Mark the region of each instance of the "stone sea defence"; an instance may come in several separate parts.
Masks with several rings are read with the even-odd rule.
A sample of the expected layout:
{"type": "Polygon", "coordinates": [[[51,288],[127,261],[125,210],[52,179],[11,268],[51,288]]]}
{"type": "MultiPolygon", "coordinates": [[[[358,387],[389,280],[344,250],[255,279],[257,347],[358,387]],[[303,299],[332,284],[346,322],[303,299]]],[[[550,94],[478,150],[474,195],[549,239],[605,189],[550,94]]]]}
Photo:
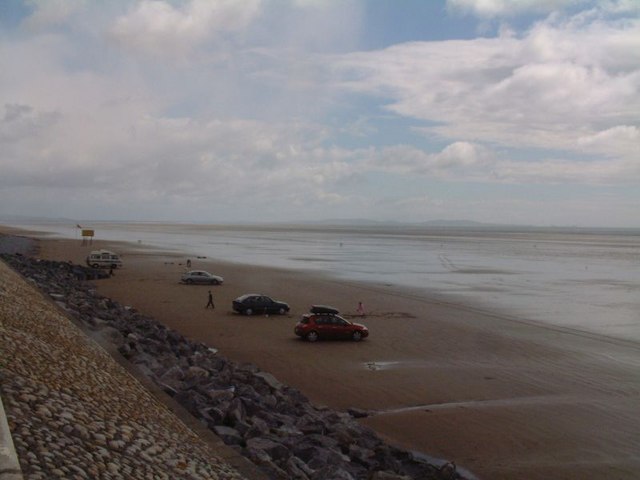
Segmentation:
{"type": "Polygon", "coordinates": [[[204,440],[175,415],[133,376],[38,291],[4,263],[0,263],[0,382],[5,413],[11,436],[0,439],[0,478],[8,480],[67,479],[141,479],[241,480],[245,477],[217,453],[224,445],[214,451],[213,444],[204,440]]]}
{"type": "Polygon", "coordinates": [[[68,263],[39,260],[20,255],[2,255],[4,260],[48,295],[64,310],[88,329],[115,345],[122,356],[131,362],[150,379],[231,447],[260,467],[268,478],[312,480],[331,479],[341,480],[362,479],[426,479],[443,480],[464,478],[452,463],[434,462],[420,455],[387,445],[371,430],[358,423],[357,418],[368,413],[354,409],[344,412],[312,405],[302,393],[280,382],[269,373],[261,371],[254,365],[236,363],[223,357],[211,346],[193,342],[149,317],[98,294],[88,279],[97,277],[94,270],[68,263]]]}

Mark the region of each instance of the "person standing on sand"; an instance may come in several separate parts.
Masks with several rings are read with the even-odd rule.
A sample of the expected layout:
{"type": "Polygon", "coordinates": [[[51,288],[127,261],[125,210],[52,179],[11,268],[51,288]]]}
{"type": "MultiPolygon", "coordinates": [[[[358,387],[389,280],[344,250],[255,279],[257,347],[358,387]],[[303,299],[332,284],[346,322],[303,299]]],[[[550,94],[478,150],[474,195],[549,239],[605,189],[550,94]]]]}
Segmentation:
{"type": "Polygon", "coordinates": [[[363,303],[361,301],[359,302],[358,303],[357,310],[356,310],[358,315],[363,316],[365,316],[365,311],[363,303]]]}
{"type": "Polygon", "coordinates": [[[186,263],[187,268],[191,268],[191,261],[189,258],[186,263]]]}
{"type": "Polygon", "coordinates": [[[210,305],[212,309],[215,309],[215,304],[214,306],[213,298],[211,290],[209,290],[208,293],[208,302],[205,308],[205,309],[209,308],[210,305]]]}

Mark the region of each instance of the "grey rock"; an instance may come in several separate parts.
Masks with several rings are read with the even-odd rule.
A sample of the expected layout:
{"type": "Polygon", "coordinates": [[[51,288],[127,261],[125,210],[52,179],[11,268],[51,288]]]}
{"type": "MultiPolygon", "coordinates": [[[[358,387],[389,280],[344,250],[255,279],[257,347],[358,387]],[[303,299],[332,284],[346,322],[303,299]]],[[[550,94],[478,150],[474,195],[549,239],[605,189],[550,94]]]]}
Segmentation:
{"type": "Polygon", "coordinates": [[[207,397],[216,402],[231,401],[234,397],[234,391],[228,389],[220,390],[215,389],[211,389],[206,391],[207,397]]]}
{"type": "Polygon", "coordinates": [[[298,458],[293,456],[288,459],[286,464],[287,468],[287,471],[292,473],[295,478],[305,479],[309,479],[314,472],[305,462],[298,458]]]}
{"type": "Polygon", "coordinates": [[[196,366],[190,366],[185,373],[185,379],[200,378],[205,378],[209,377],[210,373],[206,369],[196,366]]]}
{"type": "Polygon", "coordinates": [[[227,444],[240,444],[243,440],[242,436],[239,431],[231,427],[221,426],[214,426],[213,431],[227,444]]]}
{"type": "Polygon", "coordinates": [[[347,470],[334,465],[328,465],[314,472],[315,473],[311,476],[311,480],[324,480],[328,479],[335,480],[356,480],[347,470]]]}
{"type": "Polygon", "coordinates": [[[274,390],[280,390],[284,385],[276,379],[272,374],[265,372],[257,371],[254,376],[262,379],[274,390]]]}
{"type": "Polygon", "coordinates": [[[266,453],[271,458],[277,461],[291,456],[290,450],[281,443],[265,438],[258,437],[247,440],[247,449],[258,450],[266,453]]]}
{"type": "Polygon", "coordinates": [[[234,398],[229,406],[226,416],[227,419],[230,423],[232,425],[243,421],[245,417],[245,410],[242,401],[238,398],[234,398]]]}
{"type": "Polygon", "coordinates": [[[352,407],[347,410],[348,413],[354,418],[365,418],[369,416],[370,412],[367,410],[352,407]]]}
{"type": "Polygon", "coordinates": [[[412,480],[412,477],[409,476],[396,474],[392,472],[376,471],[371,475],[371,480],[412,480]]]}

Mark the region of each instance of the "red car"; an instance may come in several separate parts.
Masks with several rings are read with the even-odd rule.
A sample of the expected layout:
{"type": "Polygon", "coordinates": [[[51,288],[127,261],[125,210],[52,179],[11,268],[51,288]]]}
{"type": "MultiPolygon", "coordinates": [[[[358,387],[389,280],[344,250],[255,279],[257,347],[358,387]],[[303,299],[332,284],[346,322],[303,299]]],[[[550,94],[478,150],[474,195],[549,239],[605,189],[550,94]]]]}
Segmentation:
{"type": "Polygon", "coordinates": [[[296,335],[311,342],[315,342],[319,339],[350,339],[354,341],[359,341],[370,334],[366,326],[348,321],[336,314],[330,313],[309,313],[303,315],[301,319],[295,327],[294,332],[296,335]]]}

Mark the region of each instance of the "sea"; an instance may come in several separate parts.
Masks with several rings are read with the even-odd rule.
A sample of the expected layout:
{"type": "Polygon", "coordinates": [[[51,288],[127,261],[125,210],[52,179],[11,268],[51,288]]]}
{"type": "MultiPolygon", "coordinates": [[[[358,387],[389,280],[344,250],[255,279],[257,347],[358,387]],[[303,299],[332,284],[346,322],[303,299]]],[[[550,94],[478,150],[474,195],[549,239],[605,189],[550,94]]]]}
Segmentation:
{"type": "MultiPolygon", "coordinates": [[[[96,239],[128,242],[165,251],[184,253],[185,257],[204,257],[230,262],[313,272],[345,281],[367,282],[375,286],[403,288],[442,300],[455,299],[488,311],[500,311],[515,318],[635,342],[640,341],[640,229],[611,229],[469,226],[369,225],[208,225],[149,223],[96,223],[81,227],[94,229],[96,239]]],[[[44,232],[55,237],[80,239],[81,231],[77,224],[38,224],[11,226],[44,232]]]]}

